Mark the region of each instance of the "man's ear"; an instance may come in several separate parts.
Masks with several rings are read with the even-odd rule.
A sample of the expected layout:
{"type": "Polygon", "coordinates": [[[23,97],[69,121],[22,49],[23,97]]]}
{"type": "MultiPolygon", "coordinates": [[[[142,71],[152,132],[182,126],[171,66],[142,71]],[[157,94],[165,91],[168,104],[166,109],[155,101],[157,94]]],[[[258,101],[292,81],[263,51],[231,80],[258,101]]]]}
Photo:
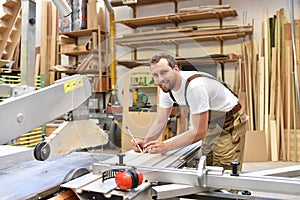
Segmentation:
{"type": "Polygon", "coordinates": [[[174,65],[174,68],[173,69],[177,71],[181,71],[180,70],[178,65],[174,65]]]}

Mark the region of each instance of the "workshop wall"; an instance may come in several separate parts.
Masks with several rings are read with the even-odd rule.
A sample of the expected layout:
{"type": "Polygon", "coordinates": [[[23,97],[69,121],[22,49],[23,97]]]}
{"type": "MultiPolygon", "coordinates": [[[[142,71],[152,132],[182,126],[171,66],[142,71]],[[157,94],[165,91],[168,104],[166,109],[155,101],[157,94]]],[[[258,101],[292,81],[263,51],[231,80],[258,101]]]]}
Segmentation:
{"type": "MultiPolygon", "coordinates": [[[[242,26],[245,25],[253,25],[254,30],[253,35],[255,47],[261,42],[262,34],[262,26],[264,11],[267,10],[269,16],[274,15],[279,9],[284,8],[288,21],[289,19],[288,4],[288,0],[283,1],[275,0],[271,0],[261,1],[257,0],[249,1],[227,0],[222,2],[223,5],[228,5],[237,10],[239,16],[224,18],[223,21],[223,26],[232,25],[242,26]]],[[[241,55],[241,44],[244,39],[240,38],[241,39],[228,40],[224,41],[222,47],[219,42],[211,41],[213,42],[200,42],[202,43],[195,42],[191,44],[185,44],[179,45],[179,55],[183,57],[198,57],[203,55],[216,54],[222,53],[227,54],[233,53],[237,55],[241,55]]],[[[175,7],[173,2],[167,2],[162,4],[137,6],[136,13],[136,17],[143,17],[175,13],[174,12],[175,7]]],[[[199,0],[193,0],[189,1],[184,1],[178,2],[178,10],[182,8],[193,7],[201,5],[218,5],[220,1],[216,0],[213,1],[209,0],[197,1],[199,0]]],[[[234,78],[234,72],[238,66],[236,63],[226,63],[225,69],[225,76],[224,81],[228,83],[232,88],[235,81],[234,78]]],[[[118,7],[114,8],[115,12],[115,19],[118,20],[130,19],[132,16],[132,8],[125,6],[123,7],[118,7]]],[[[132,59],[132,49],[118,46],[117,49],[117,59],[132,59]]],[[[183,23],[181,25],[188,25],[199,24],[202,26],[219,26],[219,20],[202,20],[183,23]]],[[[133,29],[121,24],[116,24],[116,36],[120,37],[124,34],[132,33],[133,29]]],[[[137,56],[138,59],[148,59],[157,51],[138,51],[137,56]]],[[[296,0],[294,3],[294,13],[295,19],[300,18],[300,0],[296,0]]],[[[172,53],[176,53],[176,47],[171,45],[165,46],[156,46],[153,48],[164,50],[172,53]]],[[[154,25],[148,27],[138,28],[135,30],[141,30],[149,28],[157,28],[158,30],[166,25],[154,25]]],[[[217,71],[220,75],[220,70],[217,71]]]]}
{"type": "MultiPolygon", "coordinates": [[[[270,0],[262,1],[256,0],[250,1],[229,0],[225,1],[221,1],[223,5],[230,5],[232,8],[237,9],[238,15],[237,17],[231,17],[223,19],[223,25],[238,25],[240,26],[250,24],[254,24],[254,31],[253,36],[254,40],[259,41],[261,40],[261,30],[263,18],[264,10],[267,9],[270,16],[274,14],[281,8],[285,8],[287,17],[289,20],[288,5],[288,0],[283,1],[275,0],[270,0]]],[[[165,2],[167,3],[154,5],[137,6],[137,11],[136,13],[137,17],[142,17],[160,15],[174,13],[174,3],[170,2],[165,2]]],[[[190,1],[183,1],[178,3],[178,9],[202,5],[219,5],[219,0],[211,1],[202,1],[192,0],[190,1]]],[[[122,7],[118,7],[114,8],[115,12],[115,19],[118,20],[130,19],[132,16],[132,9],[126,6],[122,7]]],[[[241,53],[240,42],[235,40],[233,41],[225,41],[224,48],[224,53],[230,53],[235,52],[239,55],[241,53]]],[[[220,46],[213,42],[204,42],[200,45],[206,48],[207,53],[220,53],[220,46]]],[[[203,26],[210,26],[219,24],[218,20],[202,20],[200,21],[194,21],[186,23],[182,23],[185,25],[192,24],[200,24],[203,26]]],[[[117,24],[116,29],[117,36],[128,33],[132,32],[132,29],[128,27],[123,25],[117,24]]],[[[296,0],[294,3],[294,13],[295,19],[300,18],[300,1],[296,0]]],[[[195,53],[198,57],[198,53],[190,49],[188,52],[189,57],[194,55],[195,53]]],[[[118,55],[124,56],[124,52],[118,46],[118,55]]],[[[164,27],[164,25],[154,25],[150,27],[164,27]]],[[[143,54],[139,56],[149,57],[148,55],[143,54]]],[[[183,55],[188,53],[185,52],[182,52],[183,55]]]]}

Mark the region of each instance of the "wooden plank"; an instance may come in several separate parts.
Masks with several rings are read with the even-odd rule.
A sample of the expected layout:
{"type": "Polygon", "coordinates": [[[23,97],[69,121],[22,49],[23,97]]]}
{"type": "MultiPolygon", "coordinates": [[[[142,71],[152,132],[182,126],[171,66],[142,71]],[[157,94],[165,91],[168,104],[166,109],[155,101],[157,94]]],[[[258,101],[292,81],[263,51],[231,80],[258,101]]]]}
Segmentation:
{"type": "Polygon", "coordinates": [[[97,46],[98,50],[98,68],[99,66],[98,72],[99,82],[100,86],[99,88],[101,92],[103,87],[102,80],[103,82],[102,76],[103,70],[103,66],[102,66],[104,62],[102,63],[103,58],[102,53],[102,43],[100,29],[100,27],[102,26],[98,25],[98,31],[99,29],[98,36],[98,42],[97,46]]]}
{"type": "MultiPolygon", "coordinates": [[[[168,3],[169,1],[153,0],[137,0],[137,3],[133,4],[133,6],[149,5],[163,3],[161,4],[165,3],[168,3]]],[[[124,4],[122,0],[112,0],[110,1],[112,6],[115,7],[120,6],[124,6],[124,4]]],[[[189,1],[191,0],[175,0],[177,1],[173,1],[176,2],[189,1]]],[[[131,7],[131,5],[129,4],[127,5],[131,7]]]]}
{"type": "MultiPolygon", "coordinates": [[[[291,75],[292,63],[292,55],[291,57],[292,51],[291,31],[291,26],[288,22],[284,25],[285,31],[285,54],[286,62],[285,67],[286,65],[285,74],[286,85],[285,88],[285,92],[284,97],[285,95],[285,103],[286,107],[285,111],[286,123],[285,128],[289,130],[292,128],[292,115],[291,108],[292,110],[291,99],[292,94],[291,90],[292,84],[291,86],[292,79],[291,75]]],[[[290,161],[290,148],[291,138],[287,136],[287,160],[290,161]]]]}
{"type": "Polygon", "coordinates": [[[94,147],[107,144],[108,140],[108,136],[106,132],[102,129],[91,119],[85,120],[77,120],[64,122],[51,134],[56,137],[51,137],[47,143],[50,147],[51,151],[48,158],[55,156],[66,154],[76,149],[82,149],[87,148],[94,147]],[[66,141],[70,141],[67,144],[66,141]]]}
{"type": "Polygon", "coordinates": [[[244,42],[244,58],[245,66],[246,90],[247,104],[250,120],[249,119],[250,126],[250,130],[254,130],[254,119],[253,104],[252,83],[251,72],[250,68],[251,64],[251,56],[250,51],[251,53],[250,46],[250,42],[248,41],[249,42],[244,42]]]}
{"type": "Polygon", "coordinates": [[[40,71],[40,54],[38,54],[36,55],[35,66],[35,76],[38,76],[40,71]]]}
{"type": "Polygon", "coordinates": [[[259,94],[258,111],[258,130],[263,131],[264,129],[264,124],[265,126],[264,119],[264,107],[265,105],[264,100],[265,96],[264,92],[265,88],[265,84],[264,81],[265,77],[264,72],[265,74],[264,64],[265,62],[264,57],[261,57],[259,61],[259,73],[258,78],[259,94]]]}
{"type": "Polygon", "coordinates": [[[132,28],[137,28],[143,26],[144,26],[173,23],[179,23],[197,20],[206,19],[217,19],[229,17],[233,17],[237,16],[237,11],[234,9],[216,9],[212,11],[203,12],[183,13],[168,14],[144,17],[130,19],[124,20],[115,21],[115,23],[123,24],[132,28]]]}
{"type": "Polygon", "coordinates": [[[78,73],[86,71],[88,71],[88,69],[87,69],[90,64],[91,63],[94,56],[95,55],[91,54],[86,58],[84,58],[81,64],[76,68],[76,72],[78,73]]]}
{"type": "MultiPolygon", "coordinates": [[[[50,35],[51,33],[50,41],[49,50],[50,54],[49,61],[49,68],[51,68],[51,69],[56,65],[57,53],[56,42],[58,35],[57,31],[58,23],[58,12],[56,7],[52,4],[51,5],[51,30],[50,35]]],[[[51,71],[50,73],[49,71],[49,85],[54,84],[55,78],[55,72],[51,71]]]]}
{"type": "Polygon", "coordinates": [[[77,195],[72,191],[74,190],[68,189],[70,190],[63,191],[57,194],[53,197],[49,198],[49,200],[78,200],[78,199],[77,195]]]}
{"type": "Polygon", "coordinates": [[[230,5],[200,5],[198,6],[191,7],[185,8],[181,8],[180,11],[181,13],[188,12],[203,12],[212,11],[216,9],[229,9],[230,7],[230,5]]]}
{"type": "Polygon", "coordinates": [[[95,0],[89,0],[87,4],[87,28],[90,29],[97,29],[98,25],[97,8],[97,4],[96,6],[97,1],[95,0]]]}
{"type": "Polygon", "coordinates": [[[264,23],[262,23],[262,37],[261,42],[258,43],[258,76],[257,80],[258,84],[258,106],[257,111],[258,109],[257,115],[257,119],[258,121],[257,126],[258,124],[257,130],[262,131],[264,130],[264,96],[265,98],[264,89],[265,84],[264,81],[265,76],[264,73],[265,69],[264,68],[264,62],[265,64],[264,55],[264,48],[263,50],[264,42],[264,23]]]}
{"type": "Polygon", "coordinates": [[[283,62],[282,56],[284,47],[283,46],[283,37],[284,39],[283,32],[283,26],[284,10],[280,9],[277,14],[278,18],[277,29],[277,50],[278,48],[277,55],[277,106],[276,111],[277,127],[277,131],[279,132],[277,136],[278,137],[278,141],[281,141],[281,146],[280,146],[282,154],[282,160],[284,161],[288,160],[286,158],[286,147],[284,133],[284,115],[283,111],[282,94],[282,88],[283,82],[282,75],[281,71],[283,67],[281,67],[283,62]]]}
{"type": "MultiPolygon", "coordinates": [[[[297,78],[298,78],[298,83],[295,84],[299,85],[300,83],[300,67],[299,63],[300,59],[300,19],[294,21],[295,26],[294,24],[295,42],[295,50],[296,62],[297,63],[296,68],[298,69],[293,69],[296,71],[297,70],[298,73],[294,75],[298,77],[294,77],[297,78]]],[[[298,111],[297,116],[297,124],[299,128],[300,120],[300,116],[298,111]]],[[[299,103],[299,101],[297,102],[299,103]]]]}
{"type": "Polygon", "coordinates": [[[293,130],[294,130],[292,138],[294,151],[294,161],[297,161],[297,104],[296,89],[295,76],[295,72],[292,72],[292,96],[293,112],[293,130]]]}
{"type": "Polygon", "coordinates": [[[150,31],[146,31],[142,32],[123,35],[123,37],[117,38],[115,40],[116,43],[129,42],[137,42],[143,40],[143,41],[152,40],[173,39],[185,37],[190,37],[194,38],[198,37],[203,36],[203,37],[213,35],[214,37],[219,36],[233,35],[237,35],[237,37],[244,35],[251,35],[253,31],[253,30],[252,26],[246,26],[242,27],[236,26],[232,26],[228,27],[224,27],[222,28],[210,27],[211,28],[182,27],[177,29],[171,28],[173,29],[165,29],[157,31],[158,30],[150,31]]]}
{"type": "Polygon", "coordinates": [[[270,78],[271,76],[270,89],[270,104],[269,109],[270,109],[269,113],[270,117],[270,120],[274,120],[275,118],[275,110],[276,104],[275,106],[276,94],[276,89],[277,69],[277,50],[274,46],[272,49],[272,61],[271,72],[270,78]]]}
{"type": "Polygon", "coordinates": [[[245,139],[244,162],[261,162],[268,161],[268,156],[266,146],[266,141],[265,132],[263,131],[255,131],[251,130],[253,131],[247,131],[245,136],[246,138],[245,139]]]}
{"type": "Polygon", "coordinates": [[[253,104],[254,122],[254,130],[259,130],[257,129],[258,123],[257,119],[258,111],[258,77],[257,60],[257,49],[254,41],[251,37],[250,43],[251,51],[251,63],[250,67],[252,83],[253,104]]]}
{"type": "MultiPolygon", "coordinates": [[[[287,143],[286,149],[287,148],[289,148],[288,151],[289,152],[288,157],[291,159],[288,161],[294,161],[298,160],[299,162],[300,158],[300,154],[297,152],[300,152],[300,148],[298,145],[296,150],[295,152],[295,147],[293,142],[288,145],[287,143]],[[295,156],[297,155],[297,157],[295,156]],[[296,160],[295,158],[296,157],[296,160]]],[[[300,131],[298,128],[296,131],[293,129],[287,129],[283,130],[285,131],[285,138],[286,136],[285,140],[289,140],[287,139],[290,138],[294,137],[294,132],[296,132],[296,142],[299,143],[300,143],[300,131]]]]}
{"type": "Polygon", "coordinates": [[[276,86],[277,72],[276,74],[277,68],[277,49],[274,47],[272,47],[272,60],[271,77],[270,94],[271,92],[270,99],[270,118],[269,116],[270,124],[270,134],[271,154],[271,160],[274,161],[278,161],[279,156],[278,155],[278,146],[277,133],[276,120],[278,120],[274,117],[276,116],[275,110],[276,104],[275,106],[276,94],[276,86]]]}
{"type": "Polygon", "coordinates": [[[271,152],[271,161],[278,161],[279,155],[278,157],[278,152],[277,143],[278,143],[276,135],[276,120],[270,120],[270,136],[271,152]]]}
{"type": "Polygon", "coordinates": [[[40,42],[41,42],[40,46],[41,64],[40,74],[43,74],[45,78],[45,86],[48,86],[49,84],[49,71],[47,65],[47,38],[47,29],[48,25],[47,16],[47,6],[48,4],[46,0],[42,0],[41,20],[41,25],[40,42]]]}
{"type": "Polygon", "coordinates": [[[240,102],[245,111],[247,111],[246,97],[245,82],[245,76],[244,67],[241,57],[238,61],[239,65],[240,77],[240,84],[241,84],[240,88],[239,95],[238,94],[239,100],[240,102]]]}
{"type": "Polygon", "coordinates": [[[269,132],[269,118],[268,120],[269,114],[269,71],[269,33],[268,26],[269,28],[268,22],[269,24],[268,17],[268,10],[266,9],[264,9],[264,47],[265,65],[264,64],[265,73],[264,71],[265,77],[265,91],[265,104],[264,109],[265,107],[264,116],[265,120],[264,121],[264,126],[266,134],[265,133],[266,139],[266,143],[268,155],[269,158],[270,156],[270,151],[269,132]]]}
{"type": "MultiPolygon", "coordinates": [[[[155,167],[159,168],[160,167],[170,167],[180,159],[184,158],[187,154],[189,151],[189,153],[197,150],[200,146],[199,142],[190,145],[186,147],[166,152],[165,154],[160,154],[140,153],[134,152],[132,149],[128,151],[125,152],[124,161],[125,164],[130,166],[134,166],[155,167]]],[[[115,156],[110,159],[104,161],[107,163],[114,163],[112,164],[118,163],[118,157],[115,156]]]]}

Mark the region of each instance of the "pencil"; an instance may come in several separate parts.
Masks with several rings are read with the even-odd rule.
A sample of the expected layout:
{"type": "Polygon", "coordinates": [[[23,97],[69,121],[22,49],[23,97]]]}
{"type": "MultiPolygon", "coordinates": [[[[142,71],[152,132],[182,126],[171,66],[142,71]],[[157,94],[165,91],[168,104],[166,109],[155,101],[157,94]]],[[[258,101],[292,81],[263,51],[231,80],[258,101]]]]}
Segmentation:
{"type": "Polygon", "coordinates": [[[136,139],[131,132],[128,127],[127,125],[126,128],[129,134],[136,145],[141,153],[143,152],[143,151],[140,145],[138,143],[137,145],[137,140],[136,139]]]}

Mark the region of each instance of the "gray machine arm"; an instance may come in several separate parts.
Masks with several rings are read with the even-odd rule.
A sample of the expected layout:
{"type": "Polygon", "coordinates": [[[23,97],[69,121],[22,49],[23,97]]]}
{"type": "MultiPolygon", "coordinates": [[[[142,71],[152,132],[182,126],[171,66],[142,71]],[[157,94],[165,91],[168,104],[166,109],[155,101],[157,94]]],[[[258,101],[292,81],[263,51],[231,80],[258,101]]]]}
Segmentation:
{"type": "Polygon", "coordinates": [[[11,140],[20,136],[20,135],[32,130],[35,128],[55,119],[73,110],[78,107],[88,99],[91,95],[91,91],[90,84],[87,77],[82,75],[73,75],[56,81],[54,84],[44,88],[30,92],[20,96],[9,98],[0,103],[0,125],[1,129],[0,136],[0,144],[5,144],[11,140]]]}

